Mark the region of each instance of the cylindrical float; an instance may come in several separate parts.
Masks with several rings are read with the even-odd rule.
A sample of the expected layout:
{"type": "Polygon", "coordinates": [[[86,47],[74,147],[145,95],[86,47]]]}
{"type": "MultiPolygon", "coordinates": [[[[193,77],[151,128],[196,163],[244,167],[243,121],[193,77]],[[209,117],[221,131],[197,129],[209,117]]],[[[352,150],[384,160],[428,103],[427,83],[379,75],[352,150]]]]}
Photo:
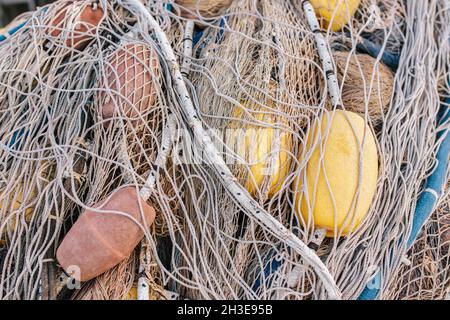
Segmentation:
{"type": "Polygon", "coordinates": [[[150,226],[155,218],[155,210],[140,197],[136,189],[132,187],[126,187],[115,191],[105,200],[83,213],[65,236],[57,251],[57,259],[59,263],[66,272],[75,271],[71,276],[79,281],[88,281],[110,269],[128,257],[144,236],[144,232],[141,226],[150,226]]]}

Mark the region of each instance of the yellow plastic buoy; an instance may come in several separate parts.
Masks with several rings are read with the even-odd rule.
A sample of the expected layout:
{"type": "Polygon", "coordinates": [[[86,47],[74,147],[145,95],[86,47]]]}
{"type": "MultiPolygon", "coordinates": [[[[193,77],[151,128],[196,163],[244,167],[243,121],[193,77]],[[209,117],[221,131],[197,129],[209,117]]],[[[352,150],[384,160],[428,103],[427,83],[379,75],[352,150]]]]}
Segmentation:
{"type": "Polygon", "coordinates": [[[355,13],[360,3],[360,0],[310,0],[311,4],[314,8],[317,16],[322,19],[323,23],[322,28],[327,28],[331,22],[331,30],[336,31],[340,30],[343,26],[347,24],[355,13]]]}
{"type": "Polygon", "coordinates": [[[374,136],[362,117],[352,112],[337,110],[323,116],[321,120],[317,120],[309,130],[306,150],[314,149],[305,167],[295,181],[294,188],[297,192],[295,198],[295,208],[307,224],[313,223],[316,229],[326,229],[326,236],[332,237],[336,233],[344,236],[358,227],[369,209],[376,191],[378,175],[378,155],[374,136]]]}
{"type": "MultiPolygon", "coordinates": [[[[292,138],[290,134],[281,128],[283,124],[280,120],[277,121],[275,116],[263,112],[253,113],[254,119],[250,120],[252,124],[246,125],[239,121],[243,128],[236,128],[232,127],[227,133],[226,141],[228,146],[240,157],[249,168],[249,173],[244,185],[251,195],[255,196],[264,183],[267,183],[267,195],[269,198],[275,195],[281,188],[285,179],[289,172],[291,162],[289,153],[292,148],[292,138]]],[[[242,109],[239,108],[235,115],[238,118],[242,118],[244,114],[242,109]]]]}

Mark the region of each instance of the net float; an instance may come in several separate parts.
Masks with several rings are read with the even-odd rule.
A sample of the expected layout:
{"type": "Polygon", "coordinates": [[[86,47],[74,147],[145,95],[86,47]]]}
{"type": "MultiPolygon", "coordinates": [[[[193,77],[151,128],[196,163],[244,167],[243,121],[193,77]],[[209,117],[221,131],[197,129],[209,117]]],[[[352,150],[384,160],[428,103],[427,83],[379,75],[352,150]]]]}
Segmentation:
{"type": "Polygon", "coordinates": [[[56,257],[62,268],[67,272],[78,267],[79,273],[72,276],[79,281],[88,281],[112,268],[128,257],[143,238],[144,232],[141,226],[150,226],[155,218],[155,209],[145,201],[134,187],[124,187],[115,191],[104,200],[96,204],[90,209],[84,211],[68,232],[57,249],[56,257]]]}
{"type": "Polygon", "coordinates": [[[105,69],[105,77],[99,87],[105,89],[99,93],[98,100],[101,107],[101,114],[103,119],[109,119],[122,113],[131,120],[133,125],[137,125],[139,121],[141,114],[154,105],[157,94],[157,89],[154,82],[159,75],[158,71],[159,61],[156,51],[147,45],[135,43],[130,43],[122,45],[118,48],[108,57],[105,69]]]}
{"type": "Polygon", "coordinates": [[[336,32],[343,28],[351,19],[360,5],[360,0],[308,0],[314,8],[323,28],[327,28],[330,27],[331,31],[336,32]]]}
{"type": "Polygon", "coordinates": [[[24,194],[24,190],[23,185],[19,185],[14,191],[8,190],[4,190],[0,192],[0,212],[3,211],[6,216],[11,215],[11,216],[3,233],[2,237],[5,237],[7,233],[12,233],[16,231],[18,226],[17,215],[18,212],[24,212],[23,216],[26,223],[30,222],[33,216],[34,210],[34,206],[27,204],[31,199],[36,197],[36,192],[32,192],[31,195],[24,194]]]}
{"type": "MultiPolygon", "coordinates": [[[[147,203],[154,188],[158,174],[152,171],[148,176],[145,185],[138,191],[133,187],[125,187],[115,190],[110,196],[96,204],[90,209],[85,210],[66,235],[58,248],[56,256],[59,263],[67,273],[77,267],[79,272],[71,276],[79,281],[88,281],[98,276],[125,260],[144,237],[144,232],[142,228],[151,226],[155,219],[155,209],[147,203]]],[[[172,135],[176,127],[175,117],[171,114],[162,135],[162,148],[155,161],[155,165],[161,166],[165,163],[171,149],[172,135]]]]}
{"type": "Polygon", "coordinates": [[[95,2],[92,3],[84,1],[70,1],[64,4],[58,13],[51,20],[47,22],[48,28],[47,33],[60,45],[79,50],[83,50],[93,38],[97,35],[99,26],[102,22],[105,15],[103,9],[95,2]]]}
{"type": "Polygon", "coordinates": [[[180,9],[180,14],[184,17],[190,19],[208,18],[212,18],[220,16],[231,4],[233,0],[176,0],[175,3],[179,5],[180,9]]]}
{"type": "MultiPolygon", "coordinates": [[[[266,195],[270,198],[280,191],[287,175],[289,174],[291,161],[289,155],[292,145],[292,135],[279,128],[286,124],[277,119],[274,115],[257,111],[251,115],[255,118],[250,121],[254,122],[242,128],[231,129],[226,137],[226,144],[236,153],[238,157],[243,159],[245,163],[249,168],[248,174],[243,185],[253,197],[257,195],[259,190],[266,185],[267,189],[266,195]]],[[[245,117],[240,107],[235,113],[235,117],[240,118],[245,117]]],[[[240,121],[233,121],[232,128],[235,124],[239,125],[240,121]]],[[[237,159],[238,165],[241,160],[237,159]]]]}
{"type": "MultiPolygon", "coordinates": [[[[336,234],[343,236],[347,235],[358,227],[368,212],[377,189],[378,169],[378,154],[374,136],[362,117],[352,112],[339,110],[325,114],[312,125],[308,132],[306,150],[313,150],[305,166],[294,181],[295,199],[295,209],[306,225],[314,225],[315,229],[323,229],[328,237],[332,237],[336,234]]],[[[300,163],[306,161],[300,157],[300,163]]]]}

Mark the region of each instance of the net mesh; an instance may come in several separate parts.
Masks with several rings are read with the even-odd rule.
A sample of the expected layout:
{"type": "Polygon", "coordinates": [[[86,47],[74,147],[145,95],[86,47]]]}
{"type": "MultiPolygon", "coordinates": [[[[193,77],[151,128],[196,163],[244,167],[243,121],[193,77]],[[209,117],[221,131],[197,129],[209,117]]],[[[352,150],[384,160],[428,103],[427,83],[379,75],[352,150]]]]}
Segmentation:
{"type": "Polygon", "coordinates": [[[439,205],[424,227],[422,232],[419,236],[414,245],[405,256],[404,262],[396,274],[397,279],[390,287],[385,296],[386,299],[425,300],[441,300],[450,298],[450,276],[449,272],[450,254],[449,246],[450,244],[450,219],[449,198],[448,187],[447,191],[443,197],[439,205]]]}
{"type": "Polygon", "coordinates": [[[381,298],[411,299],[422,298],[444,298],[448,290],[448,192],[410,251],[405,250],[405,241],[411,229],[416,200],[436,163],[435,156],[442,140],[434,137],[449,124],[438,124],[437,118],[442,99],[449,96],[449,4],[444,1],[361,0],[311,1],[323,32],[311,29],[309,12],[303,1],[250,0],[220,1],[59,1],[17,18],[27,20],[26,26],[0,44],[0,156],[4,159],[0,168],[0,299],[135,299],[143,293],[139,285],[144,280],[150,299],[321,299],[329,297],[334,284],[343,299],[356,299],[377,271],[382,272],[381,298]],[[57,248],[78,217],[120,187],[148,188],[148,177],[157,174],[147,202],[155,208],[157,218],[150,228],[141,227],[146,235],[134,252],[117,266],[72,290],[55,257],[57,248]],[[341,116],[341,128],[347,126],[355,159],[353,166],[333,165],[355,171],[355,179],[348,178],[352,204],[338,227],[339,193],[335,188],[335,173],[327,144],[338,131],[327,125],[341,116]],[[314,200],[304,200],[318,192],[319,187],[331,194],[331,212],[325,212],[334,227],[315,224],[314,200]],[[339,97],[329,97],[330,75],[321,53],[331,51],[331,67],[336,71],[339,97]],[[170,156],[162,162],[159,157],[167,151],[163,136],[174,115],[176,130],[170,132],[170,156]],[[363,184],[370,172],[376,172],[373,197],[363,184]],[[377,151],[376,165],[364,165],[369,147],[377,151]],[[364,196],[370,206],[360,218],[356,213],[364,196]],[[288,240],[294,238],[311,248],[305,254],[288,240]],[[311,176],[310,165],[316,161],[325,171],[311,176]],[[206,136],[200,138],[195,122],[199,120],[206,136]],[[218,154],[227,167],[210,162],[218,154]],[[233,179],[226,180],[226,168],[230,168],[233,179]],[[176,62],[169,57],[167,47],[174,52],[176,62]],[[161,30],[147,18],[150,13],[161,30]],[[325,271],[314,263],[321,260],[325,271]],[[195,114],[188,113],[191,101],[195,114]],[[322,119],[329,121],[319,130],[322,119]],[[236,181],[243,189],[233,188],[236,181]],[[318,37],[326,39],[321,46],[318,37]]]}

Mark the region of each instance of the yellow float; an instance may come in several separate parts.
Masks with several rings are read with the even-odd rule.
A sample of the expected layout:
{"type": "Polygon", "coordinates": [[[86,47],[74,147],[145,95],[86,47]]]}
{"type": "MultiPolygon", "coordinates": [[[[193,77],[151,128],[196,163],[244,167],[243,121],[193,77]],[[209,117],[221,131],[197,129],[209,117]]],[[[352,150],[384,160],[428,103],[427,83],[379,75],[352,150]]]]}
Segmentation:
{"type": "Polygon", "coordinates": [[[362,117],[352,112],[338,110],[325,114],[312,125],[308,133],[306,150],[314,149],[306,164],[295,181],[294,190],[296,190],[295,203],[295,208],[307,225],[314,224],[315,229],[325,229],[327,237],[332,237],[335,233],[344,236],[353,231],[359,226],[369,209],[376,191],[378,175],[378,155],[374,136],[362,117]]]}
{"type": "MultiPolygon", "coordinates": [[[[125,300],[138,300],[138,294],[137,287],[135,286],[133,286],[130,290],[125,300]]],[[[159,298],[157,294],[154,294],[154,291],[149,288],[149,300],[161,300],[161,298],[159,298]]]]}
{"type": "Polygon", "coordinates": [[[199,13],[201,18],[208,18],[217,17],[224,13],[224,12],[231,4],[233,0],[176,0],[175,2],[179,7],[181,11],[181,15],[186,18],[191,19],[198,19],[199,17],[198,15],[199,13]]]}
{"type": "MultiPolygon", "coordinates": [[[[291,162],[289,153],[292,148],[292,136],[281,128],[287,128],[287,124],[277,119],[275,115],[269,114],[265,112],[251,112],[252,117],[247,119],[252,124],[245,124],[241,121],[232,121],[241,125],[241,128],[231,125],[230,130],[227,130],[226,143],[236,154],[242,160],[238,160],[238,164],[244,162],[249,168],[247,177],[243,184],[244,186],[252,196],[256,196],[258,191],[266,184],[267,188],[267,197],[273,197],[282,187],[284,181],[289,172],[291,162]]],[[[236,118],[244,118],[243,108],[239,108],[235,113],[236,118]]],[[[247,109],[251,109],[243,104],[247,109]]]]}

